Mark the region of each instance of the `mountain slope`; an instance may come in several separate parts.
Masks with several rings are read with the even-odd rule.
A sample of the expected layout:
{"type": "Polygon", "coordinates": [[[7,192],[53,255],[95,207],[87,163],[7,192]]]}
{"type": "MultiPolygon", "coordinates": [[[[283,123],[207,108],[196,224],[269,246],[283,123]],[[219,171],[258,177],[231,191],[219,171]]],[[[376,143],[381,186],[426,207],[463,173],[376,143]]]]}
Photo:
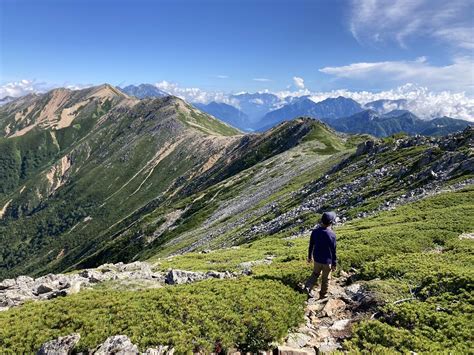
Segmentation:
{"type": "Polygon", "coordinates": [[[94,111],[89,118],[92,122],[87,134],[74,141],[62,138],[73,127],[59,128],[42,126],[21,136],[1,140],[0,145],[7,148],[9,153],[2,156],[0,175],[9,177],[1,187],[0,204],[2,208],[0,227],[2,238],[2,273],[21,264],[27,269],[40,271],[49,261],[55,264],[87,252],[85,245],[94,246],[104,230],[154,199],[161,200],[180,190],[196,175],[202,174],[213,165],[214,160],[239,141],[241,136],[239,131],[197,110],[177,98],[168,97],[163,99],[136,101],[131,105],[117,105],[97,119],[94,111]]]}
{"type": "Polygon", "coordinates": [[[0,107],[0,131],[4,137],[14,137],[21,136],[32,130],[43,130],[45,129],[56,130],[68,127],[76,123],[80,123],[82,119],[86,120],[93,115],[96,119],[99,115],[99,111],[106,111],[111,107],[121,103],[126,105],[130,105],[134,102],[128,96],[110,85],[106,84],[82,90],[72,90],[63,88],[55,89],[45,94],[31,94],[20,98],[0,107]]]}
{"type": "Polygon", "coordinates": [[[193,105],[202,111],[207,113],[233,126],[243,130],[248,130],[248,116],[243,112],[233,106],[223,103],[211,102],[207,104],[195,103],[193,105]]]}

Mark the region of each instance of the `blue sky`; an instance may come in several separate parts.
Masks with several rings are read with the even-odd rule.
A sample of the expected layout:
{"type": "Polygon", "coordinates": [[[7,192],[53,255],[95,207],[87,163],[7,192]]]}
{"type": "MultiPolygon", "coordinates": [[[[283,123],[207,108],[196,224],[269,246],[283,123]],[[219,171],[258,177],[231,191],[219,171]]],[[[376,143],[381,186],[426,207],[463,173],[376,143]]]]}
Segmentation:
{"type": "MultiPolygon", "coordinates": [[[[408,63],[408,67],[441,68],[452,65],[455,61],[468,56],[472,64],[472,43],[463,46],[433,33],[428,24],[422,24],[400,41],[397,32],[411,25],[404,16],[412,16],[426,22],[434,20],[428,10],[435,4],[439,9],[438,14],[454,12],[441,23],[454,33],[454,29],[470,27],[472,36],[473,1],[453,1],[449,7],[444,2],[412,0],[399,2],[398,8],[392,7],[393,13],[401,12],[402,18],[394,20],[394,24],[373,24],[394,1],[290,0],[187,0],[154,1],[145,0],[2,0],[1,76],[2,82],[34,79],[55,84],[84,84],[108,82],[116,85],[167,80],[184,86],[230,91],[283,90],[294,83],[293,77],[303,78],[305,87],[311,90],[328,90],[342,87],[354,90],[384,90],[394,84],[392,80],[360,80],[349,66],[355,63],[408,63]],[[420,3],[414,9],[416,13],[402,13],[408,4],[420,3]],[[371,2],[377,4],[363,17],[361,13],[371,2]],[[369,38],[378,32],[379,39],[369,38]]],[[[424,78],[419,84],[430,84],[424,78]]],[[[464,81],[460,89],[467,90],[464,81]]]]}
{"type": "Polygon", "coordinates": [[[78,87],[106,82],[116,85],[151,83],[189,100],[206,101],[223,93],[265,90],[296,95],[311,93],[315,97],[339,90],[361,93],[388,92],[388,96],[397,97],[397,90],[407,96],[422,90],[424,97],[442,92],[461,93],[462,97],[450,96],[442,104],[454,105],[453,101],[463,101],[463,108],[474,113],[474,23],[474,0],[179,0],[1,0],[0,83],[0,97],[9,94],[15,96],[56,86],[78,87]]]}

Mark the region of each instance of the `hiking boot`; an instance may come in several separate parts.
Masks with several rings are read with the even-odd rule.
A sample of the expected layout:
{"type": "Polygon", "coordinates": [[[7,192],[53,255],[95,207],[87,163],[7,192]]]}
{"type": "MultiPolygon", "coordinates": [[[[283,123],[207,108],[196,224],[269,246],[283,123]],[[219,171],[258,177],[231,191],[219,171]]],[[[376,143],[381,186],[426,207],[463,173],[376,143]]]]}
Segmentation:
{"type": "Polygon", "coordinates": [[[327,300],[329,298],[327,294],[321,294],[320,292],[319,296],[319,300],[324,301],[322,300],[327,300]]]}
{"type": "Polygon", "coordinates": [[[312,289],[305,287],[305,292],[308,296],[308,298],[315,298],[315,295],[312,289]]]}

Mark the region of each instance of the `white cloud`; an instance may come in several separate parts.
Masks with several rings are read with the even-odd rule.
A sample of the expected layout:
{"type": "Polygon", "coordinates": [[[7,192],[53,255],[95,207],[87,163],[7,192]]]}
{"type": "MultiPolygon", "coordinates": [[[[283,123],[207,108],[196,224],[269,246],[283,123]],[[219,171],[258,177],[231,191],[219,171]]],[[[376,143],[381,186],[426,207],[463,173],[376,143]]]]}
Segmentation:
{"type": "Polygon", "coordinates": [[[259,98],[256,98],[249,101],[251,102],[258,105],[262,105],[264,104],[263,100],[259,98]]]}
{"type": "Polygon", "coordinates": [[[14,82],[10,82],[0,85],[0,98],[7,96],[17,97],[26,95],[31,93],[35,93],[45,91],[45,83],[38,82],[34,80],[24,80],[26,79],[14,82]]]}
{"type": "Polygon", "coordinates": [[[345,66],[333,67],[326,67],[318,70],[326,74],[333,75],[338,78],[361,80],[375,84],[384,84],[388,83],[397,84],[412,82],[429,87],[433,89],[444,90],[461,90],[472,91],[474,88],[474,62],[471,58],[465,57],[456,58],[453,63],[445,66],[435,66],[427,62],[426,57],[421,57],[413,61],[399,61],[367,62],[353,63],[345,66]]]}
{"type": "Polygon", "coordinates": [[[295,76],[294,78],[293,76],[293,81],[295,86],[299,89],[303,89],[305,88],[304,79],[300,77],[295,76]]]}
{"type": "Polygon", "coordinates": [[[463,119],[474,122],[474,98],[463,92],[453,92],[449,91],[435,92],[431,91],[427,88],[413,84],[405,84],[394,89],[376,92],[364,91],[352,91],[344,89],[329,91],[331,92],[313,92],[310,97],[313,101],[318,102],[330,97],[335,97],[342,96],[353,99],[363,105],[371,101],[383,99],[395,100],[402,99],[408,100],[404,108],[411,111],[419,117],[423,119],[428,119],[443,116],[447,116],[455,118],[463,119]]]}
{"type": "Polygon", "coordinates": [[[188,102],[199,103],[207,103],[213,101],[222,102],[236,106],[238,104],[236,100],[231,99],[228,94],[221,92],[211,92],[205,91],[199,88],[190,88],[180,87],[177,83],[169,82],[164,80],[155,84],[156,87],[170,94],[181,98],[188,102]]]}
{"type": "Polygon", "coordinates": [[[468,0],[352,0],[351,13],[349,27],[354,37],[360,42],[378,43],[392,41],[397,41],[401,47],[407,47],[407,43],[410,39],[420,36],[428,36],[447,44],[455,48],[470,49],[474,48],[474,29],[472,25],[472,14],[474,10],[474,1],[468,0]]]}
{"type": "Polygon", "coordinates": [[[267,78],[255,78],[251,80],[254,80],[252,81],[263,82],[270,82],[271,80],[267,78]]]}
{"type": "Polygon", "coordinates": [[[230,77],[227,75],[217,75],[217,78],[222,79],[227,79],[230,77]]]}

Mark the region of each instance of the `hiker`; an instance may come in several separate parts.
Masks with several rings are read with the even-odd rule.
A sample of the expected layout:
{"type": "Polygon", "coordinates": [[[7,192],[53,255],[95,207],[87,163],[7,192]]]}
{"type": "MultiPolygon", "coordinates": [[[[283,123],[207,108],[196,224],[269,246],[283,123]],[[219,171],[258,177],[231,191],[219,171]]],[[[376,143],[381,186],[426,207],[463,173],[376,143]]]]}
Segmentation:
{"type": "Polygon", "coordinates": [[[313,230],[311,234],[308,252],[308,263],[314,262],[314,266],[312,274],[305,284],[305,289],[311,297],[312,290],[318,279],[320,274],[322,274],[321,288],[319,295],[320,299],[325,298],[327,293],[330,275],[330,273],[336,269],[336,236],[331,227],[334,223],[337,215],[333,212],[324,212],[321,217],[318,227],[313,230]]]}

